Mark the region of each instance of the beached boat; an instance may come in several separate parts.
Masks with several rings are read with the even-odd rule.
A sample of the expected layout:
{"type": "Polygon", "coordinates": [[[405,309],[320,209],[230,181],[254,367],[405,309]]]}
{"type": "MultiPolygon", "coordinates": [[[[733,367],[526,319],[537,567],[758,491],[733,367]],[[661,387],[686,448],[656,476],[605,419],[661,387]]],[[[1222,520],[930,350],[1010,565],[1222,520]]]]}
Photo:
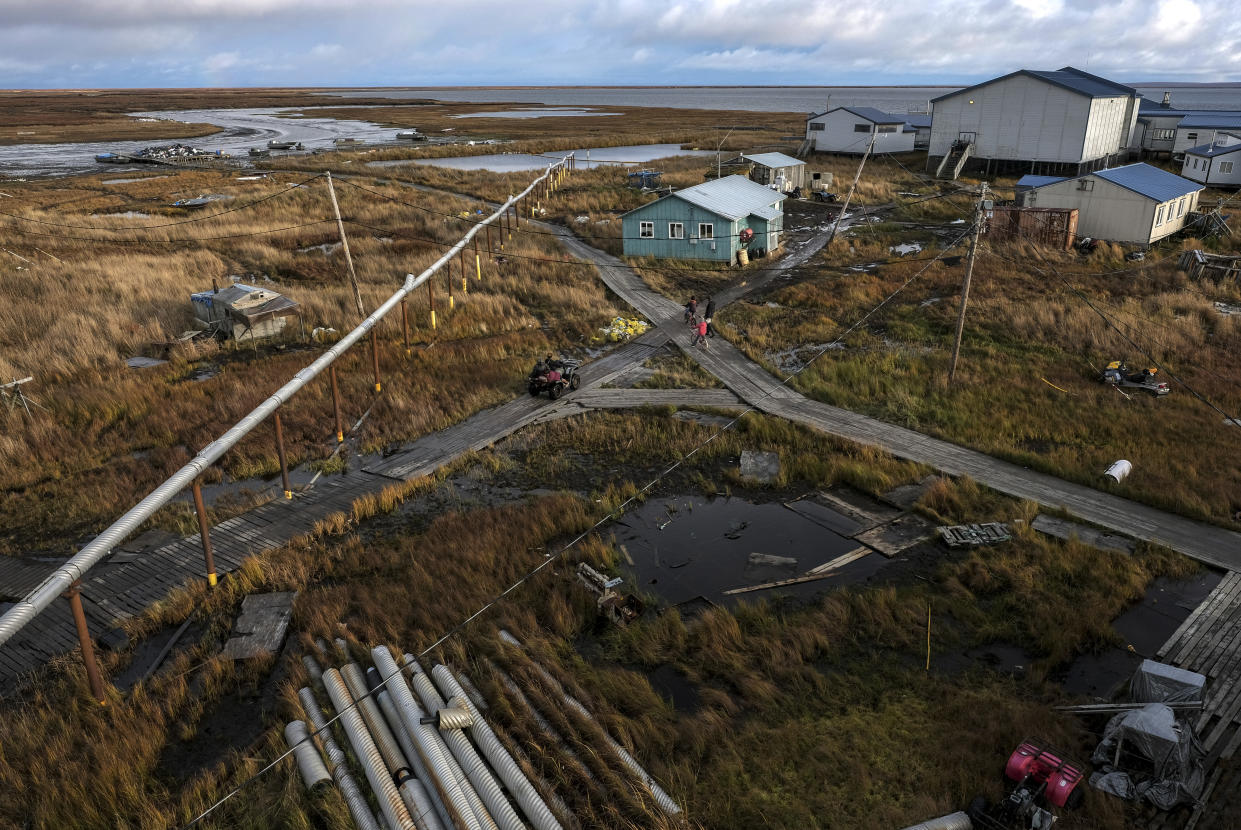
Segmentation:
{"type": "Polygon", "coordinates": [[[125,163],[130,161],[130,157],[110,152],[95,155],[96,162],[101,163],[109,163],[116,164],[125,163]]]}
{"type": "Polygon", "coordinates": [[[396,138],[399,139],[419,141],[423,141],[427,140],[427,136],[416,129],[409,130],[403,130],[396,133],[396,138]]]}
{"type": "Polygon", "coordinates": [[[365,144],[364,140],[356,138],[349,137],[347,138],[338,138],[333,140],[333,144],[337,146],[353,146],[365,144]]]}
{"type": "Polygon", "coordinates": [[[277,150],[286,150],[294,148],[297,142],[293,141],[277,140],[269,140],[266,146],[270,149],[277,150]]]}

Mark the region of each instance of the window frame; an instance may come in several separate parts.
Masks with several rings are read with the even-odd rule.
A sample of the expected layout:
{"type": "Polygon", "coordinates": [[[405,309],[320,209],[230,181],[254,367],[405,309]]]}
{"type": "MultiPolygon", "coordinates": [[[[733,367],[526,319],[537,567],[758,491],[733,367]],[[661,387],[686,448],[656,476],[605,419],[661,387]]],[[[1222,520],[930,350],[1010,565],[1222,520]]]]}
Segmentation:
{"type": "Polygon", "coordinates": [[[698,222],[698,236],[697,238],[705,240],[714,240],[714,223],[698,222]]]}
{"type": "Polygon", "coordinates": [[[1234,161],[1221,161],[1219,165],[1218,172],[1221,174],[1229,174],[1233,172],[1234,161]]]}
{"type": "Polygon", "coordinates": [[[1157,207],[1154,225],[1159,226],[1163,224],[1165,220],[1165,209],[1167,205],[1162,204],[1157,207]]]}
{"type": "Polygon", "coordinates": [[[670,222],[668,224],[668,239],[685,239],[684,222],[670,222]]]}
{"type": "Polygon", "coordinates": [[[871,133],[874,125],[863,123],[855,123],[854,128],[854,133],[871,133]]]}
{"type": "Polygon", "coordinates": [[[655,224],[653,220],[652,221],[640,220],[639,227],[639,238],[644,239],[655,239],[654,226],[655,224]]]}
{"type": "Polygon", "coordinates": [[[808,126],[809,131],[813,132],[818,131],[825,131],[826,126],[824,122],[810,122],[808,126]]]}

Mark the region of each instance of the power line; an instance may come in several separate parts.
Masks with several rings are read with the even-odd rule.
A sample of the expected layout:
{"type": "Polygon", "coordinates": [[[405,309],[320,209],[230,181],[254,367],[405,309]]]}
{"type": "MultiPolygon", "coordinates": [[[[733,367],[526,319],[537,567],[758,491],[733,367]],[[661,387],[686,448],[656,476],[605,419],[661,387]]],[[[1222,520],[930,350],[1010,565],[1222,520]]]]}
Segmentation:
{"type": "MultiPolygon", "coordinates": [[[[757,411],[757,402],[748,405],[737,415],[677,460],[636,492],[581,533],[467,617],[456,624],[416,656],[421,659],[457,635],[469,625],[546,568],[558,561],[578,544],[613,518],[622,515],[625,509],[673,472],[739,422],[747,414],[757,411]]],[[[927,270],[932,264],[964,239],[962,235],[905,282],[830,343],[824,346],[800,367],[778,383],[777,387],[786,386],[790,381],[838,344],[927,270]]],[[[263,768],[254,773],[188,823],[185,828],[194,826],[292,754],[296,747],[290,747],[263,768]]],[[[310,740],[327,729],[347,711],[359,705],[360,700],[355,700],[327,721],[322,728],[309,733],[302,742],[310,740]]],[[[402,669],[398,666],[397,671],[381,678],[377,686],[367,690],[367,698],[383,687],[385,681],[401,673],[402,669]]],[[[759,402],[774,394],[774,388],[758,397],[759,402]]]]}
{"type": "Polygon", "coordinates": [[[30,230],[12,226],[5,229],[24,235],[98,243],[103,245],[112,244],[164,245],[200,241],[210,241],[267,235],[285,231],[294,230],[330,222],[335,222],[335,218],[327,218],[295,225],[258,231],[210,236],[162,240],[152,239],[111,239],[95,237],[82,237],[30,230]]]}

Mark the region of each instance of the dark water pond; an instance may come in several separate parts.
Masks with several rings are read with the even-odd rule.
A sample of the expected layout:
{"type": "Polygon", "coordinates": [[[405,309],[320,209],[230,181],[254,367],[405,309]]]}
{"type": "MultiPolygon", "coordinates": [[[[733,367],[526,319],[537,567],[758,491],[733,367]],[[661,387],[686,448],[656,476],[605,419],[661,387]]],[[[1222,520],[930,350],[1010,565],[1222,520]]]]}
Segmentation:
{"type": "MultiPolygon", "coordinates": [[[[795,577],[858,547],[858,543],[790,510],[780,502],[754,503],[740,498],[689,496],[677,496],[652,500],[625,515],[613,525],[614,542],[627,553],[633,564],[622,561],[621,570],[639,591],[656,593],[672,605],[702,596],[715,603],[730,604],[738,600],[756,601],[777,596],[810,597],[830,587],[865,580],[889,561],[875,552],[841,568],[837,575],[825,579],[772,589],[725,596],[724,591],[795,577]],[[792,560],[786,564],[752,564],[751,554],[782,557],[792,560]]],[[[850,522],[845,516],[839,517],[843,525],[850,522]]]]}

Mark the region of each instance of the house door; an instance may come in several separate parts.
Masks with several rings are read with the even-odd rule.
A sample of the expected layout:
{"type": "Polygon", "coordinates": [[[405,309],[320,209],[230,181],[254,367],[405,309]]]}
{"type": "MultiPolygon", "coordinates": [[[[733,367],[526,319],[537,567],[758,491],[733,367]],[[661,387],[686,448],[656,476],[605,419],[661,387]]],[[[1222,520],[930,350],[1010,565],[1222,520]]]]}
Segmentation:
{"type": "Polygon", "coordinates": [[[774,231],[770,231],[767,235],[767,252],[774,252],[778,247],[778,232],[774,231]]]}

